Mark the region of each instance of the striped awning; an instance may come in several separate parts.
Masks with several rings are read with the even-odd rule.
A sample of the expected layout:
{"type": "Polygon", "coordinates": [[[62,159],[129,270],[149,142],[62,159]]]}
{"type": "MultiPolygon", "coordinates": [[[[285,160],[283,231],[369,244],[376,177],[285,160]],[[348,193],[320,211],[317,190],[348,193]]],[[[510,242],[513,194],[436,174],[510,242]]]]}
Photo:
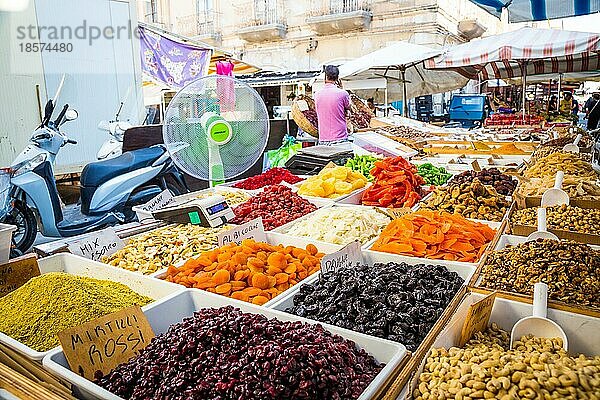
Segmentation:
{"type": "Polygon", "coordinates": [[[473,79],[478,78],[485,80],[497,78],[504,79],[510,79],[523,76],[525,72],[527,76],[555,73],[564,73],[593,71],[600,70],[600,34],[547,29],[538,29],[526,27],[515,31],[505,33],[466,43],[450,48],[440,55],[426,62],[427,69],[453,69],[465,76],[473,79]]]}
{"type": "Polygon", "coordinates": [[[471,0],[471,1],[492,14],[500,18],[503,9],[507,9],[510,22],[540,21],[595,13],[600,11],[600,0],[471,0]]]}

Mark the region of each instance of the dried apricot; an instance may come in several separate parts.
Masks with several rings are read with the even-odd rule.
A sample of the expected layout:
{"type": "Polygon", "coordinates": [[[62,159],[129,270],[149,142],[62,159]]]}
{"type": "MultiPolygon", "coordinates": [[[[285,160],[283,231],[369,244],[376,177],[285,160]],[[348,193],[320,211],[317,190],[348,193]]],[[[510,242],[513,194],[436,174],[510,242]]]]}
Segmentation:
{"type": "Polygon", "coordinates": [[[247,302],[249,301],[249,298],[248,294],[243,292],[244,291],[236,291],[231,294],[231,298],[247,302]]]}
{"type": "Polygon", "coordinates": [[[306,247],[306,249],[310,254],[314,256],[315,255],[318,253],[318,250],[315,245],[311,244],[308,244],[306,247]]]}
{"type": "Polygon", "coordinates": [[[289,275],[285,273],[279,273],[275,275],[276,281],[277,284],[286,283],[287,283],[288,279],[289,279],[289,275]]]}
{"type": "Polygon", "coordinates": [[[220,285],[226,283],[230,281],[230,274],[228,270],[221,269],[217,271],[216,271],[214,275],[213,274],[213,279],[217,285],[220,285]]]}
{"type": "Polygon", "coordinates": [[[253,286],[260,289],[265,289],[269,287],[269,281],[268,276],[262,273],[257,273],[253,275],[252,280],[252,286],[253,286]]]}
{"type": "Polygon", "coordinates": [[[226,293],[230,291],[232,286],[230,283],[225,283],[220,285],[215,288],[216,292],[217,293],[222,294],[226,293]]]}
{"type": "Polygon", "coordinates": [[[269,301],[270,300],[266,297],[262,296],[256,296],[252,299],[252,303],[258,305],[262,305],[269,301]]]}

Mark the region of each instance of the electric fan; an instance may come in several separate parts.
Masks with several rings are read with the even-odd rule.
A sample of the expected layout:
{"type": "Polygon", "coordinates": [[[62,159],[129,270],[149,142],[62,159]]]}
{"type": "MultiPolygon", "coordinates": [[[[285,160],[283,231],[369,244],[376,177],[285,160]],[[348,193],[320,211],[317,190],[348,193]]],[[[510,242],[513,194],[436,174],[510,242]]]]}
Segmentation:
{"type": "Polygon", "coordinates": [[[197,79],[184,87],[171,100],[165,113],[163,128],[163,139],[167,148],[177,147],[177,151],[168,151],[176,165],[188,174],[198,179],[207,180],[213,186],[240,175],[254,165],[263,153],[267,143],[269,130],[269,121],[266,107],[259,94],[251,87],[239,80],[228,76],[211,75],[197,79]],[[181,144],[188,144],[182,148],[181,144]]]}

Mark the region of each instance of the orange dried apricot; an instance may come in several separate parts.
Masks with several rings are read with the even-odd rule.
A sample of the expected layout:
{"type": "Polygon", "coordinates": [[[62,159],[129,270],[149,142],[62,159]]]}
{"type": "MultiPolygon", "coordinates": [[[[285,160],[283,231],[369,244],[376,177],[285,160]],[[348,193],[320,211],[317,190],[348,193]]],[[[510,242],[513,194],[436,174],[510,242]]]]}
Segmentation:
{"type": "Polygon", "coordinates": [[[230,283],[225,283],[220,285],[215,288],[216,292],[217,293],[221,294],[229,292],[231,290],[232,286],[230,283]]]}
{"type": "Polygon", "coordinates": [[[253,275],[252,280],[252,286],[253,286],[260,289],[265,289],[269,287],[269,281],[268,276],[262,273],[257,273],[253,275]]]}
{"type": "Polygon", "coordinates": [[[221,270],[216,271],[213,276],[213,279],[217,285],[220,285],[226,283],[230,281],[230,275],[229,271],[224,269],[219,269],[221,270]]]}
{"type": "Polygon", "coordinates": [[[268,302],[270,300],[266,297],[262,296],[256,296],[252,299],[252,303],[258,305],[262,305],[268,302]]]}

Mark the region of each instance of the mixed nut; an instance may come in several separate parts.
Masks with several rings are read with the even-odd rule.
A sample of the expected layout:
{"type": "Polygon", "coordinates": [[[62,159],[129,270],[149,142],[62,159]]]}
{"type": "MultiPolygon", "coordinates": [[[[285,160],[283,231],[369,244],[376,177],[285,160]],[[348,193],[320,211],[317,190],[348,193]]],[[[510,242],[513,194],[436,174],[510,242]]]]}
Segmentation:
{"type": "Polygon", "coordinates": [[[454,176],[449,183],[454,184],[470,183],[476,178],[480,180],[484,184],[493,186],[499,194],[510,196],[514,191],[518,182],[509,175],[501,173],[497,168],[490,168],[488,169],[484,169],[480,171],[465,171],[458,175],[454,176]]]}
{"type": "MultiPolygon", "coordinates": [[[[546,211],[547,219],[547,228],[598,235],[600,235],[600,209],[584,209],[576,206],[564,205],[547,207],[546,211]]],[[[537,226],[537,208],[528,208],[515,211],[511,218],[511,223],[515,225],[537,226]]]]}
{"type": "Polygon", "coordinates": [[[556,300],[575,305],[600,308],[600,251],[592,249],[588,245],[565,240],[559,241],[548,239],[539,239],[535,241],[530,241],[489,253],[482,270],[482,279],[479,286],[493,290],[499,290],[532,296],[534,283],[543,282],[548,285],[548,294],[550,299],[556,300]]]}
{"type": "Polygon", "coordinates": [[[423,203],[423,208],[435,210],[442,210],[451,213],[459,214],[467,218],[494,221],[501,221],[510,206],[510,204],[503,195],[498,194],[492,186],[485,185],[476,177],[471,183],[454,184],[446,187],[437,187],[430,198],[423,203]]]}
{"type": "Polygon", "coordinates": [[[414,141],[419,141],[434,137],[433,135],[427,132],[422,131],[406,126],[388,126],[386,127],[381,127],[375,130],[375,132],[388,137],[402,139],[408,139],[414,141]]]}
{"type": "Polygon", "coordinates": [[[181,224],[158,229],[130,238],[125,247],[111,255],[103,257],[102,261],[110,265],[132,271],[136,271],[145,274],[150,274],[198,255],[205,251],[211,250],[217,247],[217,234],[232,227],[226,225],[218,228],[207,228],[199,225],[181,224]]]}
{"type": "Polygon", "coordinates": [[[493,322],[485,333],[478,332],[463,348],[433,348],[428,357],[423,371],[420,375],[418,386],[413,393],[414,400],[437,399],[503,399],[598,399],[600,394],[600,357],[587,358],[583,354],[572,358],[562,347],[562,340],[558,338],[539,338],[531,336],[524,336],[514,343],[514,348],[510,350],[510,333],[500,328],[493,322]]]}

